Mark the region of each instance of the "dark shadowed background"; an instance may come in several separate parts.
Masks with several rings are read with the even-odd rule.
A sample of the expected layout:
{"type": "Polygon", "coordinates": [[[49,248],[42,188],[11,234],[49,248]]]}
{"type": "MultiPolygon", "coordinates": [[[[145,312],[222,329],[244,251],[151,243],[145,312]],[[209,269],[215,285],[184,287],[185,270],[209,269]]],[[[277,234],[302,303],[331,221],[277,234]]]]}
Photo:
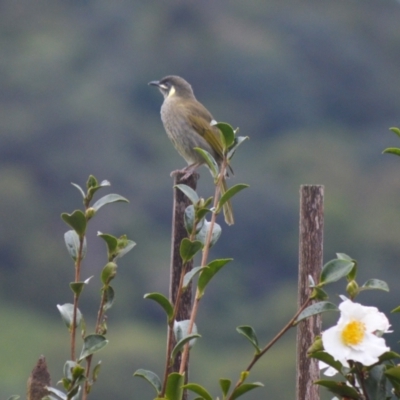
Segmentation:
{"type": "MultiPolygon", "coordinates": [[[[68,358],[68,335],[55,306],[72,300],[68,284],[73,278],[73,268],[62,238],[67,229],[59,215],[81,207],[81,195],[69,182],[84,185],[89,174],[111,181],[111,191],[129,198],[130,205],[120,203],[103,208],[91,223],[88,238],[88,255],[83,268],[83,279],[95,275],[83,295],[81,308],[91,331],[100,291],[99,274],[105,263],[105,246],[96,235],[97,230],[118,236],[126,233],[138,246],[121,261],[115,283],[116,301],[108,316],[110,345],[96,358],[104,360],[99,383],[94,386],[92,399],[151,399],[155,395],[145,382],[131,376],[138,367],[162,373],[165,333],[164,316],[155,304],[143,300],[143,294],[153,291],[168,293],[168,278],[172,193],[170,171],[185,165],[166,137],[158,114],[163,97],[146,83],[169,74],[181,75],[191,83],[198,99],[220,120],[240,127],[240,134],[251,136],[232,161],[236,176],[228,184],[247,183],[252,186],[233,200],[237,224],[229,228],[223,225],[223,234],[211,257],[234,257],[234,261],[213,280],[201,305],[197,326],[202,336],[193,350],[191,379],[208,387],[215,397],[218,393],[218,377],[235,379],[250,360],[253,348],[234,331],[237,325],[252,324],[265,344],[295,311],[298,241],[298,191],[301,184],[325,184],[325,260],[335,258],[335,252],[347,253],[359,261],[359,284],[372,277],[388,280],[392,293],[370,292],[359,296],[362,303],[377,305],[386,313],[398,305],[400,238],[400,159],[380,153],[386,147],[400,144],[388,127],[400,125],[400,3],[395,1],[249,0],[156,1],[90,0],[53,1],[49,0],[0,1],[0,291],[1,329],[0,398],[16,394],[24,396],[26,380],[39,355],[46,355],[55,385],[60,378],[64,361],[68,358]]],[[[246,399],[294,398],[294,335],[288,336],[256,367],[249,380],[265,382],[265,387],[248,394],[246,399]]],[[[210,174],[202,167],[199,195],[209,197],[213,188],[210,174]]],[[[331,289],[332,301],[344,291],[344,282],[331,289]]],[[[397,334],[392,334],[392,344],[398,352],[397,334]]],[[[397,315],[391,315],[391,323],[396,327],[397,315]]]]}

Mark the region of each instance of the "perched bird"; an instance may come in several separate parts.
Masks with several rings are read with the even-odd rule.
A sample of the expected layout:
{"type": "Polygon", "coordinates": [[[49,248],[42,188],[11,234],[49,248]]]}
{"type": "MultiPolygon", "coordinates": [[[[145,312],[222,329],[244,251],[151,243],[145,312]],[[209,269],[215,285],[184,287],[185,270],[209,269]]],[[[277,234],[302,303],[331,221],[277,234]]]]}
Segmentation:
{"type": "MultiPolygon", "coordinates": [[[[164,97],[164,101],[161,108],[161,118],[167,134],[177,150],[189,165],[179,172],[185,172],[184,179],[191,175],[197,168],[205,163],[204,158],[193,148],[197,147],[207,151],[211,154],[219,165],[222,163],[223,155],[223,149],[219,129],[211,124],[214,120],[211,114],[195,97],[191,85],[181,77],[172,75],[165,77],[159,81],[155,81],[149,82],[149,85],[157,86],[164,97]]],[[[233,224],[234,220],[231,203],[229,201],[224,204],[223,209],[226,223],[229,225],[233,224]]],[[[222,178],[221,193],[226,193],[227,187],[225,177],[222,178]]]]}

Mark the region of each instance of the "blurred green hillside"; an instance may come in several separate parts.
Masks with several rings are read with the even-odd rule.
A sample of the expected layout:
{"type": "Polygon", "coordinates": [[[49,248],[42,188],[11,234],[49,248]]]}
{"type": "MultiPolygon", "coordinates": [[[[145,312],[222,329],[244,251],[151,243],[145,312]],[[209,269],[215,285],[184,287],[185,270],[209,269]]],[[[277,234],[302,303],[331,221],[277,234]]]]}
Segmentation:
{"type": "MultiPolygon", "coordinates": [[[[237,325],[252,324],[266,342],[295,310],[298,242],[298,192],[300,184],[325,184],[325,261],[344,251],[360,262],[360,281],[373,277],[389,281],[392,294],[368,293],[360,299],[388,311],[400,303],[396,297],[400,283],[398,269],[400,233],[400,160],[380,153],[385,147],[400,145],[387,128],[400,125],[400,3],[396,1],[247,0],[158,1],[86,0],[0,1],[0,280],[1,316],[5,327],[0,335],[3,364],[0,375],[0,398],[25,393],[25,382],[39,355],[46,354],[55,385],[62,372],[63,361],[68,357],[67,336],[55,305],[72,301],[68,284],[73,278],[73,269],[62,239],[66,228],[59,215],[80,207],[82,198],[70,182],[84,185],[89,174],[112,182],[112,191],[130,199],[130,205],[118,204],[104,208],[92,222],[88,240],[89,253],[84,265],[83,278],[95,275],[82,300],[83,314],[94,314],[100,285],[98,276],[105,262],[104,244],[95,236],[98,230],[116,235],[127,234],[138,246],[122,260],[115,285],[117,296],[114,308],[109,312],[110,344],[104,351],[101,381],[92,392],[97,400],[149,399],[154,394],[131,373],[141,367],[161,373],[164,353],[164,318],[157,308],[143,300],[144,292],[168,290],[172,181],[169,172],[185,165],[166,137],[158,114],[163,97],[146,83],[169,74],[181,75],[191,83],[197,97],[218,119],[240,127],[241,134],[251,136],[232,161],[236,176],[228,183],[248,183],[252,187],[234,198],[236,225],[226,228],[211,257],[232,257],[236,260],[209,287],[197,321],[202,338],[193,350],[191,378],[217,391],[217,376],[235,378],[253,351],[235,331],[237,325]],[[238,345],[240,363],[231,357],[238,345]]],[[[294,398],[294,342],[287,338],[273,353],[274,369],[267,360],[255,369],[253,379],[265,382],[265,388],[248,395],[246,399],[294,398]]],[[[199,192],[204,198],[212,193],[211,175],[202,167],[199,192]]],[[[341,286],[332,295],[344,293],[341,286]]],[[[396,316],[390,319],[396,329],[396,316]]]]}

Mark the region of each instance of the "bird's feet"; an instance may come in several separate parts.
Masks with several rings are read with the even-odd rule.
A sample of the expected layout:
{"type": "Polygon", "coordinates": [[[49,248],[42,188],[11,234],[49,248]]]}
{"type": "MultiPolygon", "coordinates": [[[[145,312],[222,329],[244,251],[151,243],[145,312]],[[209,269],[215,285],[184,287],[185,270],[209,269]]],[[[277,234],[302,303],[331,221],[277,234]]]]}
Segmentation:
{"type": "Polygon", "coordinates": [[[190,165],[182,169],[175,170],[170,173],[170,176],[173,177],[176,175],[181,174],[185,174],[179,179],[183,180],[187,179],[194,174],[197,167],[197,165],[195,166],[190,165]]]}

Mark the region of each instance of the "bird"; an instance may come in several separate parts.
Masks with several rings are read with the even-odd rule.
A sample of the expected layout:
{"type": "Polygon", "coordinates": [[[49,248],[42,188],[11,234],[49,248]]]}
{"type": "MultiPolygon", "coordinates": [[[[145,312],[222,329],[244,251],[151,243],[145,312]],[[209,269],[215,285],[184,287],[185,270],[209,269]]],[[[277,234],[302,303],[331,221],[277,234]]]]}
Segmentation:
{"type": "MultiPolygon", "coordinates": [[[[184,173],[183,179],[187,178],[199,167],[205,163],[205,159],[194,148],[201,148],[211,154],[220,167],[223,160],[223,147],[219,130],[215,125],[215,121],[211,113],[196,99],[191,85],[184,78],[174,75],[169,75],[158,81],[151,81],[148,85],[157,86],[164,98],[161,108],[161,119],[167,135],[172,142],[179,154],[184,158],[188,165],[184,169],[176,171],[184,173]]],[[[227,201],[223,206],[225,221],[228,225],[234,224],[234,219],[231,202],[227,201]]],[[[226,176],[221,177],[221,194],[223,195],[227,190],[226,176]]]]}

